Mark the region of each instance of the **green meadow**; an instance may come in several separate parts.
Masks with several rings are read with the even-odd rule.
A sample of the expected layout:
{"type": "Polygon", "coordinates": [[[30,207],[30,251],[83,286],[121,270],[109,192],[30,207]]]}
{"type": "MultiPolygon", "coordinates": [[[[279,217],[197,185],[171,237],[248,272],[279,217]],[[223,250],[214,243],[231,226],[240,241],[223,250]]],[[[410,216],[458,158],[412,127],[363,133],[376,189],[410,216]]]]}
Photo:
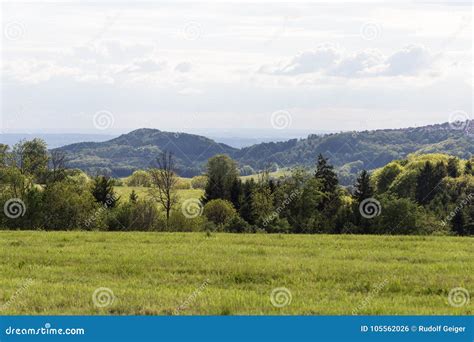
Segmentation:
{"type": "Polygon", "coordinates": [[[0,314],[46,314],[181,315],[297,315],[339,315],[343,314],[378,315],[387,314],[472,315],[474,311],[472,301],[458,307],[449,304],[448,295],[451,289],[461,287],[474,292],[474,253],[473,238],[422,236],[289,235],[202,233],[82,232],[0,231],[0,314]]]}
{"type": "MultiPolygon", "coordinates": [[[[151,198],[150,193],[150,188],[145,187],[131,186],[117,186],[113,188],[116,191],[117,195],[121,197],[125,202],[128,201],[130,195],[132,191],[135,191],[139,198],[143,199],[147,199],[151,198]]],[[[191,198],[199,199],[203,196],[204,192],[202,189],[180,189],[176,191],[180,202],[184,201],[191,198]]]]}

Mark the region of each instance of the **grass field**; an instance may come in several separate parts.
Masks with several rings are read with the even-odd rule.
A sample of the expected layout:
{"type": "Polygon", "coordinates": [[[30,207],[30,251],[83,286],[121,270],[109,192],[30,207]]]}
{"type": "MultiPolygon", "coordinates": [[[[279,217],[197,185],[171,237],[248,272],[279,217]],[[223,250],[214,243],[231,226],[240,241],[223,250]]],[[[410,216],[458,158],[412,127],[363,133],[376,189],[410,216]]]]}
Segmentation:
{"type": "Polygon", "coordinates": [[[451,288],[462,287],[474,292],[474,251],[472,238],[442,237],[431,237],[295,235],[251,235],[182,233],[41,232],[0,231],[0,314],[201,314],[227,315],[232,314],[368,314],[473,314],[473,302],[458,308],[450,305],[447,297],[451,288]],[[95,290],[102,287],[111,289],[114,300],[102,296],[99,304],[110,304],[104,307],[95,306],[92,297],[95,290]],[[276,304],[287,304],[281,308],[271,304],[271,292],[276,288],[286,288],[286,294],[276,299],[276,304]]]}
{"type": "MultiPolygon", "coordinates": [[[[149,188],[144,187],[122,186],[115,186],[114,189],[120,197],[121,196],[126,202],[134,189],[139,198],[149,198],[149,188]]],[[[181,189],[176,191],[181,202],[187,199],[192,198],[200,199],[205,192],[201,189],[181,189]]]]}

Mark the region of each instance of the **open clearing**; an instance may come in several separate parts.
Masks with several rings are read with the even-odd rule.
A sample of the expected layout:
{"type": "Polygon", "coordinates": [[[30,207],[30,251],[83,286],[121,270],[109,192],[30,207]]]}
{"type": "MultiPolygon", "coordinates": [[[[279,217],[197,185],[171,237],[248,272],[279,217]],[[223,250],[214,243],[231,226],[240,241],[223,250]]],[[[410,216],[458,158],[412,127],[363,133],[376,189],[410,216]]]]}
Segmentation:
{"type": "Polygon", "coordinates": [[[249,235],[190,233],[141,233],[0,231],[0,314],[182,314],[216,315],[239,314],[371,314],[375,315],[386,314],[473,314],[473,300],[460,307],[449,305],[448,294],[452,288],[462,287],[474,293],[474,250],[472,238],[446,237],[323,235],[249,235]],[[92,298],[94,291],[101,287],[111,289],[114,297],[113,302],[105,296],[100,299],[108,306],[96,307],[92,298]],[[275,302],[286,304],[283,308],[272,305],[271,294],[274,288],[287,288],[275,302]]]}

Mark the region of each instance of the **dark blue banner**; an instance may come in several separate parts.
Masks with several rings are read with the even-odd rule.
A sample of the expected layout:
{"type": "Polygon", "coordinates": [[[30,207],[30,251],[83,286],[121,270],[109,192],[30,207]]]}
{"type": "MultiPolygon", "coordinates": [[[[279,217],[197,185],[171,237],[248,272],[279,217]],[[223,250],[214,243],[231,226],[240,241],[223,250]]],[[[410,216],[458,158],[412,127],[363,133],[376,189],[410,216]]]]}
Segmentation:
{"type": "Polygon", "coordinates": [[[0,342],[15,341],[126,341],[184,341],[222,342],[226,341],[259,342],[269,341],[273,342],[286,341],[291,342],[316,341],[320,342],[395,341],[399,342],[422,341],[433,342],[444,341],[474,342],[474,316],[290,316],[191,316],[185,317],[89,316],[3,316],[0,319],[0,342]]]}

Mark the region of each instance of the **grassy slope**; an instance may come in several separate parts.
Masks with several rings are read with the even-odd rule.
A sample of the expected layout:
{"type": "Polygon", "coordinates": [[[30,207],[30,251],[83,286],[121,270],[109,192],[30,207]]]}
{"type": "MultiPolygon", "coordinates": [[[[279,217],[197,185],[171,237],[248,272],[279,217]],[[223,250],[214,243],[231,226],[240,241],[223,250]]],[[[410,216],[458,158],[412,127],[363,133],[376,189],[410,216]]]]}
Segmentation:
{"type": "MultiPolygon", "coordinates": [[[[128,201],[128,199],[132,190],[135,190],[139,198],[149,198],[149,188],[143,187],[116,186],[114,189],[118,195],[122,197],[124,201],[128,201]]],[[[187,199],[192,198],[200,199],[205,192],[201,189],[184,189],[180,190],[176,190],[179,197],[180,201],[183,201],[187,199]]]]}
{"type": "Polygon", "coordinates": [[[367,305],[360,310],[359,314],[473,314],[473,304],[458,308],[448,305],[447,294],[451,288],[462,286],[473,292],[474,277],[473,238],[441,237],[352,236],[250,235],[216,234],[209,237],[202,233],[115,233],[93,232],[34,232],[0,231],[0,304],[15,298],[7,309],[0,314],[169,314],[187,299],[208,279],[209,283],[190,303],[184,314],[349,314],[367,299],[367,305]],[[106,308],[94,308],[92,294],[99,286],[113,289],[117,300],[106,308]],[[274,308],[270,302],[270,292],[276,287],[287,287],[292,293],[292,304],[282,308],[274,308]],[[28,288],[18,291],[29,277],[34,281],[28,288]],[[372,290],[385,281],[386,285],[377,293],[372,290]]]}

